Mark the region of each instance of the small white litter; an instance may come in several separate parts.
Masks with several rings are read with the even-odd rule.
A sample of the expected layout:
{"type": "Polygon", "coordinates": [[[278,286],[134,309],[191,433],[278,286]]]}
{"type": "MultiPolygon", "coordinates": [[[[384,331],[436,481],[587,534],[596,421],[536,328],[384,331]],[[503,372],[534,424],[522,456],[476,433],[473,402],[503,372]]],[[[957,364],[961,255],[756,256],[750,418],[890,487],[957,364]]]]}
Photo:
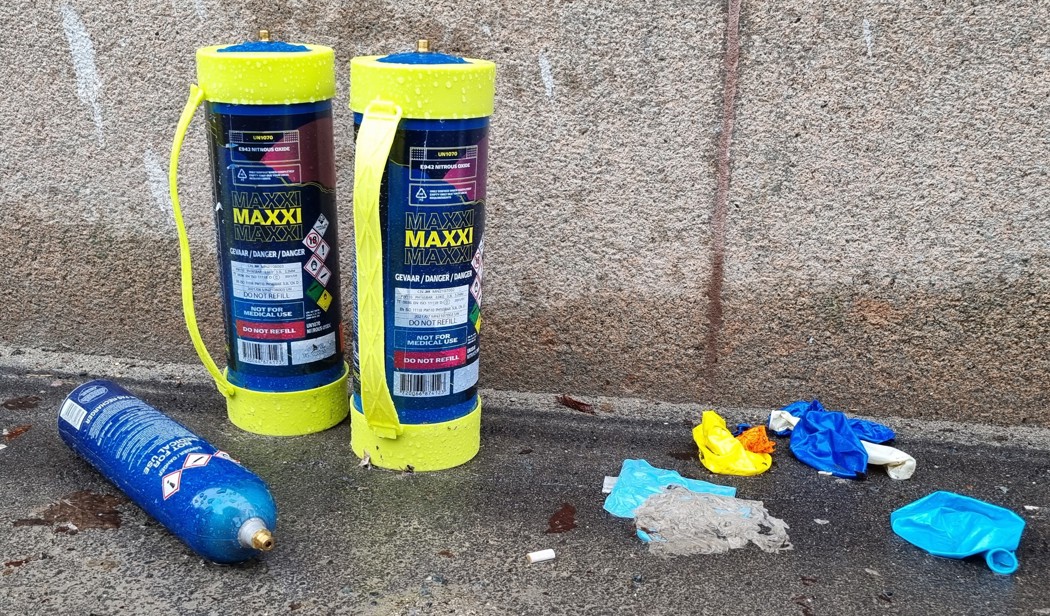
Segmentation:
{"type": "Polygon", "coordinates": [[[532,552],[526,555],[526,559],[529,564],[533,564],[555,559],[556,555],[554,549],[546,549],[543,550],[532,552]]]}

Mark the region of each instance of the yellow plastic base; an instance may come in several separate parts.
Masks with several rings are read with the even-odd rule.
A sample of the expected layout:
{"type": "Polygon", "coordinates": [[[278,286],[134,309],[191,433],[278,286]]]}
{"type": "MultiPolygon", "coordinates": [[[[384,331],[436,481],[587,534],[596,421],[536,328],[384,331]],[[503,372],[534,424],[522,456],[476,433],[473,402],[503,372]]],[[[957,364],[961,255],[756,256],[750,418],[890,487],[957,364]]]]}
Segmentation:
{"type": "Polygon", "coordinates": [[[395,439],[378,437],[369,426],[363,414],[355,410],[351,411],[351,447],[355,454],[363,459],[366,451],[373,465],[386,469],[405,470],[411,465],[413,471],[432,471],[448,469],[465,463],[470,460],[478,453],[480,446],[480,430],[481,398],[472,412],[463,417],[446,422],[431,424],[401,424],[405,432],[395,439]]]}
{"type": "Polygon", "coordinates": [[[344,363],[344,372],[339,379],[327,385],[303,391],[285,392],[263,392],[241,388],[231,384],[232,394],[227,397],[228,417],[233,424],[246,431],[268,436],[297,436],[321,431],[335,426],[345,418],[349,410],[348,384],[349,366],[344,363]]]}

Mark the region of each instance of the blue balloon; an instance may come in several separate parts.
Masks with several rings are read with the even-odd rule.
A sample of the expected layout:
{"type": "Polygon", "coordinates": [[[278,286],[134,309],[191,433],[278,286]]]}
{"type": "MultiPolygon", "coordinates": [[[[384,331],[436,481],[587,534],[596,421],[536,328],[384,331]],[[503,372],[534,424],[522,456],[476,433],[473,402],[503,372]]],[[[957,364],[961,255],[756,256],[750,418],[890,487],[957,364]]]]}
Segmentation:
{"type": "Polygon", "coordinates": [[[849,418],[850,427],[860,440],[866,441],[878,444],[887,442],[895,439],[895,432],[890,428],[884,425],[872,421],[855,418],[849,418]]]}
{"type": "MultiPolygon", "coordinates": [[[[895,432],[887,426],[872,421],[855,418],[848,418],[848,422],[856,435],[862,440],[878,444],[887,442],[895,439],[895,432]]],[[[807,412],[838,412],[836,411],[829,411],[817,400],[808,401],[797,401],[781,408],[797,418],[801,418],[807,412]]],[[[773,431],[778,436],[787,436],[791,430],[773,431]]]]}
{"type": "Polygon", "coordinates": [[[821,471],[827,471],[838,477],[853,479],[861,478],[865,475],[868,461],[867,453],[844,413],[832,411],[804,413],[792,431],[790,443],[790,449],[799,460],[821,471]]]}
{"type": "Polygon", "coordinates": [[[1007,575],[1017,570],[1019,563],[1014,552],[1018,547],[1025,524],[1024,520],[1013,511],[975,499],[946,491],[937,491],[891,513],[891,527],[895,533],[910,543],[936,556],[951,558],[963,558],[983,553],[988,567],[995,573],[1007,575]]]}
{"type": "Polygon", "coordinates": [[[654,467],[644,460],[629,460],[624,460],[617,482],[604,503],[604,509],[616,517],[633,518],[635,510],[643,504],[650,496],[662,493],[668,485],[678,485],[695,492],[704,492],[722,496],[735,497],[736,488],[683,477],[678,472],[654,467]]]}

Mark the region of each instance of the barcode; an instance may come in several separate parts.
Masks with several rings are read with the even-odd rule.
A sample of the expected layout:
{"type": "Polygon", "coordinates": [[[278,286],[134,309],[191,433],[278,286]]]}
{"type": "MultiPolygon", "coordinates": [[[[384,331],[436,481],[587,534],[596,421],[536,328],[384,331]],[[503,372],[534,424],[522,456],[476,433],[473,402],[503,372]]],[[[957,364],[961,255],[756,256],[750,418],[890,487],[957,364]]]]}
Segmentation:
{"type": "Polygon", "coordinates": [[[399,396],[412,397],[429,397],[444,396],[449,394],[449,372],[425,373],[407,373],[394,371],[394,394],[399,396]]]}
{"type": "Polygon", "coordinates": [[[66,400],[63,405],[60,411],[60,418],[68,423],[78,430],[80,429],[84,419],[87,414],[87,410],[71,400],[66,400]]]}
{"type": "Polygon", "coordinates": [[[288,364],[286,343],[268,343],[254,342],[238,339],[238,355],[240,360],[246,363],[259,365],[278,366],[283,366],[288,364]]]}

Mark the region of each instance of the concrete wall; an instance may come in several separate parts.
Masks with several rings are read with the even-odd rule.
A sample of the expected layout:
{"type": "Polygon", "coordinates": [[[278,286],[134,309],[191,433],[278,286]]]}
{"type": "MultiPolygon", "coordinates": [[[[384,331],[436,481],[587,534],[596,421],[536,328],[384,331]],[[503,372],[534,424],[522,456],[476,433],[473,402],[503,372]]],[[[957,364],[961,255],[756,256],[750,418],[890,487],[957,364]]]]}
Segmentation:
{"type": "MultiPolygon", "coordinates": [[[[1050,9],[1046,3],[874,1],[599,2],[482,1],[342,2],[6,0],[0,12],[3,93],[0,108],[0,250],[5,268],[0,296],[0,343],[191,362],[196,359],[183,328],[178,299],[177,251],[165,180],[169,140],[194,72],[193,50],[200,45],[237,41],[266,26],[285,39],[333,45],[340,59],[339,109],[347,103],[347,62],[354,54],[395,52],[426,35],[442,50],[491,59],[500,65],[490,170],[483,385],[496,388],[614,394],[729,404],[775,405],[816,395],[832,406],[869,413],[1044,423],[1050,399],[1050,215],[1047,184],[1050,106],[1050,9]],[[739,65],[726,67],[727,33],[739,8],[739,65]],[[724,199],[717,196],[719,151],[730,154],[724,199]],[[727,75],[735,86],[724,118],[727,75]],[[719,138],[732,120],[731,144],[719,138]]],[[[198,266],[200,314],[218,315],[205,136],[198,118],[183,157],[183,197],[198,266]]],[[[336,122],[345,263],[349,263],[352,116],[342,111],[336,122]]],[[[221,349],[220,322],[212,316],[205,331],[212,349],[221,349]]]]}

